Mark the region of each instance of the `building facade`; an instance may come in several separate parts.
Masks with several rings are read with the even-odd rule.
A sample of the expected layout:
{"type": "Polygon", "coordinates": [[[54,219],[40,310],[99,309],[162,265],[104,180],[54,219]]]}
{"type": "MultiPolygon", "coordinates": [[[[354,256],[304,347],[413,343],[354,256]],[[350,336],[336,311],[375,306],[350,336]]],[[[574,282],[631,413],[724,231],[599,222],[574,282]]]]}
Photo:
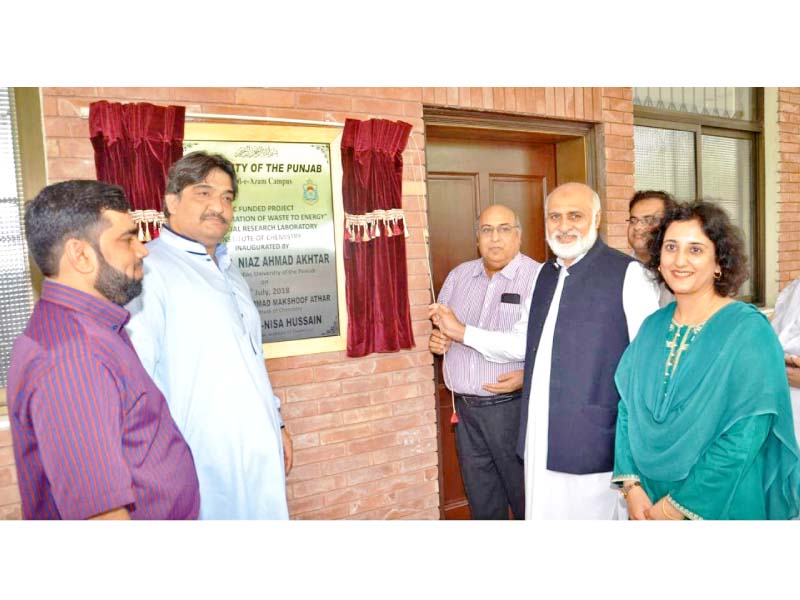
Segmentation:
{"type": "MultiPolygon", "coordinates": [[[[627,252],[626,223],[628,202],[637,185],[636,127],[669,130],[669,108],[643,105],[650,96],[642,92],[642,104],[634,104],[641,88],[45,88],[22,90],[17,94],[17,119],[29,118],[35,130],[39,113],[40,140],[20,134],[23,196],[31,199],[42,185],[73,178],[92,179],[96,177],[86,110],[93,100],[186,105],[187,112],[344,122],[345,118],[365,119],[373,117],[406,121],[414,127],[404,155],[403,204],[411,235],[407,240],[407,263],[415,349],[348,359],[343,351],[267,360],[269,375],[282,404],[282,415],[294,439],[295,457],[287,491],[292,519],[439,519],[446,507],[441,469],[449,469],[439,430],[444,417],[437,400],[434,361],[426,346],[431,324],[426,318],[431,264],[427,258],[425,231],[430,228],[434,265],[437,261],[436,230],[429,204],[436,179],[428,154],[454,140],[476,140],[489,144],[548,146],[556,174],[545,182],[544,192],[565,180],[582,179],[599,191],[604,209],[603,236],[610,245],[627,252]],[[38,161],[43,168],[38,177],[25,169],[38,161]]],[[[748,141],[751,163],[744,164],[750,182],[745,199],[757,281],[753,280],[752,300],[769,308],[781,287],[800,275],[800,88],[755,89],[752,111],[743,118],[717,114],[694,119],[687,110],[676,131],[748,141]]],[[[0,519],[20,518],[19,495],[4,402],[0,404],[0,519]]],[[[688,160],[710,174],[712,158],[705,155],[688,160]]],[[[705,137],[704,152],[713,144],[705,137]]],[[[516,175],[503,181],[521,182],[516,175]]]]}

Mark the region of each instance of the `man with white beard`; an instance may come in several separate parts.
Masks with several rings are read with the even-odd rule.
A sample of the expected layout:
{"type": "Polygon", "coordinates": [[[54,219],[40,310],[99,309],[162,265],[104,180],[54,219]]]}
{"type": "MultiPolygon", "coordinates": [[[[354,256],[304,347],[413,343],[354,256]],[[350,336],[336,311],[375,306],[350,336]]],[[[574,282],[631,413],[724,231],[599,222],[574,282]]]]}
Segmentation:
{"type": "Polygon", "coordinates": [[[619,359],[644,319],[658,308],[658,289],[637,260],[609,247],[598,236],[601,200],[589,186],[570,182],[554,189],[545,202],[547,242],[557,258],[544,263],[535,282],[529,310],[510,332],[491,332],[460,324],[448,308],[438,304],[432,320],[446,336],[479,350],[489,361],[504,362],[525,359],[523,393],[517,452],[525,461],[526,519],[627,519],[626,505],[617,487],[611,487],[618,394],[613,379],[619,359]]]}

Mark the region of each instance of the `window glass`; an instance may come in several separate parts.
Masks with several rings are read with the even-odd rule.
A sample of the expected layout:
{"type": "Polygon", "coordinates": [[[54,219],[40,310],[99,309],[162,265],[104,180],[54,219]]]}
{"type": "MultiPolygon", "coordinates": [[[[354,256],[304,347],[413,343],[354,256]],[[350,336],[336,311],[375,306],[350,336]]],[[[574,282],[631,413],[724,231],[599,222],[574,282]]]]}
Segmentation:
{"type": "Polygon", "coordinates": [[[16,134],[14,129],[13,96],[11,88],[0,88],[0,388],[6,388],[11,348],[14,341],[24,329],[33,307],[33,297],[26,245],[22,227],[21,175],[16,134]]]}

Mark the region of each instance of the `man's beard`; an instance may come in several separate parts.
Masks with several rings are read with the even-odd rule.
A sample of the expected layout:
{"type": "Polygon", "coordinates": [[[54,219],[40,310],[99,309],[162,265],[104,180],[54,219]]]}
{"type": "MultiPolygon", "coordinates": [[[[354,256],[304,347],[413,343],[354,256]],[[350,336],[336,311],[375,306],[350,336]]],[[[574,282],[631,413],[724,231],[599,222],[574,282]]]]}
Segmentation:
{"type": "Polygon", "coordinates": [[[596,227],[596,215],[594,215],[588,233],[582,237],[576,228],[570,229],[567,234],[576,236],[576,240],[569,244],[562,244],[557,239],[558,236],[550,237],[549,232],[546,233],[546,239],[550,247],[554,254],[563,260],[572,260],[588,251],[596,242],[598,235],[596,227]]]}
{"type": "Polygon", "coordinates": [[[104,297],[110,301],[121,306],[125,305],[133,299],[141,294],[142,290],[142,279],[137,279],[129,277],[124,273],[111,266],[105,259],[99,247],[95,247],[95,251],[98,257],[99,263],[99,268],[97,278],[94,285],[95,289],[104,297]]]}

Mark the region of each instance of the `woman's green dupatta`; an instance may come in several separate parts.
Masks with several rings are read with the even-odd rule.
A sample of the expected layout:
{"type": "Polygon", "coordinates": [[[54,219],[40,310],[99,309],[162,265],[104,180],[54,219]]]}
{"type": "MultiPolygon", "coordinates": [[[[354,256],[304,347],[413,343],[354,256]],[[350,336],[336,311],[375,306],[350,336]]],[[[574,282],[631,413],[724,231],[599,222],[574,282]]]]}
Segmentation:
{"type": "Polygon", "coordinates": [[[655,480],[677,482],[686,478],[701,455],[737,421],[747,417],[768,414],[775,416],[763,450],[765,461],[763,484],[768,519],[787,519],[797,516],[800,503],[800,465],[782,349],[767,319],[752,305],[734,302],[722,308],[706,322],[687,351],[681,356],[679,364],[665,388],[665,365],[669,352],[666,346],[668,331],[676,306],[674,302],[649,316],[622,357],[615,378],[620,395],[628,410],[628,431],[631,454],[642,476],[655,480]]]}

